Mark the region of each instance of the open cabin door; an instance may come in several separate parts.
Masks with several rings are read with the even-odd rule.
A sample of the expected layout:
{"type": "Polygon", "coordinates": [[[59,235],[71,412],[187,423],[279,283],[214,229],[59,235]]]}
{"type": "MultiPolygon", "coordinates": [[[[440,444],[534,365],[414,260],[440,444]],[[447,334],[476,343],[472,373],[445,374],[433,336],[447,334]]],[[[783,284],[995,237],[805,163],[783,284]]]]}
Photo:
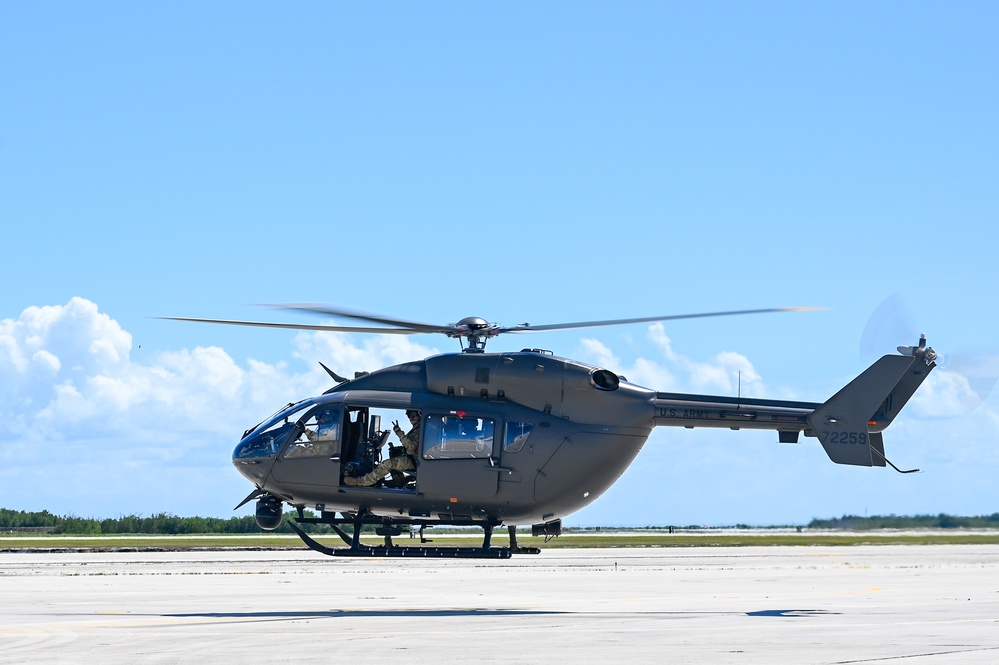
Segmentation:
{"type": "Polygon", "coordinates": [[[497,492],[499,480],[497,468],[499,464],[496,449],[496,424],[493,419],[473,416],[462,412],[445,414],[429,414],[423,417],[421,455],[417,472],[417,488],[421,493],[446,496],[462,502],[493,497],[497,492]]]}

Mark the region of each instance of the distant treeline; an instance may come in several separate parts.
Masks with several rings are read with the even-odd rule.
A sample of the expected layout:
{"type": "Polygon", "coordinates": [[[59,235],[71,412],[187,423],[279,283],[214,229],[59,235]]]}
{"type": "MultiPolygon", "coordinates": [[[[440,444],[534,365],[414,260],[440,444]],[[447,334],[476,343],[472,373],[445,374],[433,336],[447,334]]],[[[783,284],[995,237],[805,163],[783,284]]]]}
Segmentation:
{"type": "Polygon", "coordinates": [[[999,513],[994,513],[988,516],[963,517],[944,514],[934,515],[900,516],[893,515],[864,517],[852,515],[829,519],[814,519],[808,524],[808,528],[819,529],[862,530],[885,529],[919,529],[990,528],[999,528],[999,513]]]}
{"type": "MultiPolygon", "coordinates": [[[[15,530],[30,530],[59,534],[90,535],[130,534],[169,535],[200,534],[241,534],[262,532],[253,516],[236,516],[225,519],[206,517],[180,517],[163,512],[146,517],[131,515],[115,518],[97,519],[55,515],[46,510],[39,512],[16,511],[7,509],[0,509],[0,532],[15,530]]],[[[274,533],[294,533],[285,521],[274,533]]]]}
{"type": "MultiPolygon", "coordinates": [[[[0,508],[0,531],[39,531],[58,534],[89,535],[136,534],[155,535],[216,534],[241,534],[261,532],[253,516],[236,516],[225,519],[206,517],[180,517],[164,512],[145,517],[130,515],[116,518],[98,519],[55,515],[46,510],[39,512],[18,511],[0,508]]],[[[936,515],[898,516],[894,515],[864,517],[851,515],[829,519],[814,519],[806,526],[811,529],[849,530],[990,528],[999,529],[999,512],[988,516],[964,517],[942,514],[936,515]]],[[[326,525],[302,525],[305,531],[327,531],[326,525]]],[[[293,533],[286,520],[273,533],[293,533]]],[[[310,511],[304,511],[308,517],[315,515],[310,511]]],[[[692,526],[696,530],[702,527],[692,526]]]]}

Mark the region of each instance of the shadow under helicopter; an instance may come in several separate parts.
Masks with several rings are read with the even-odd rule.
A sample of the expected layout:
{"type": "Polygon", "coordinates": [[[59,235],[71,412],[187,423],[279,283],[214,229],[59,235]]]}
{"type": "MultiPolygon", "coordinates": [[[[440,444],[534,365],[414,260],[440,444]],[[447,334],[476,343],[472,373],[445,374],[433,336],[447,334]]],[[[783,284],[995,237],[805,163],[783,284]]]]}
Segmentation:
{"type": "MultiPolygon", "coordinates": [[[[276,611],[175,613],[151,615],[164,618],[183,619],[215,619],[253,621],[273,621],[348,618],[436,618],[459,617],[507,617],[530,616],[578,616],[595,614],[589,611],[529,610],[472,608],[453,608],[447,609],[404,610],[341,610],[335,609],[323,611],[276,611]]],[[[825,610],[787,609],[786,610],[734,611],[672,611],[624,612],[619,615],[648,617],[653,616],[676,618],[694,616],[737,616],[803,618],[842,614],[825,610]]]]}
{"type": "Polygon", "coordinates": [[[805,618],[832,615],[838,615],[842,613],[823,610],[795,609],[786,609],[782,610],[765,610],[750,612],[745,612],[746,616],[758,617],[805,618]]]}

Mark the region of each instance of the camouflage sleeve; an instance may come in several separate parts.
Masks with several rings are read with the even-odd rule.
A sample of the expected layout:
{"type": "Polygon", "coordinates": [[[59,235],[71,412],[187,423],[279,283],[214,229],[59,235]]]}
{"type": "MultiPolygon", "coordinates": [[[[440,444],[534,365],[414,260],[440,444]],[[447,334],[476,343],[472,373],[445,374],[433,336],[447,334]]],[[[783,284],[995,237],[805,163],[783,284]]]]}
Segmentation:
{"type": "Polygon", "coordinates": [[[397,433],[401,443],[405,449],[407,454],[415,456],[418,452],[420,428],[418,426],[411,429],[407,434],[401,434],[397,433]]]}

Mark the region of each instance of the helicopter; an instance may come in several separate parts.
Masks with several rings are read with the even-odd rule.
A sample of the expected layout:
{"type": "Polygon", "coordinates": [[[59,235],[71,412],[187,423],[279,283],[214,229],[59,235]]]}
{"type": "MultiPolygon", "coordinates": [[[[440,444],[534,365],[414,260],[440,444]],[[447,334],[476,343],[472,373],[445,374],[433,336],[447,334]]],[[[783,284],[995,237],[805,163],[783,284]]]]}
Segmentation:
{"type": "Polygon", "coordinates": [[[936,365],[937,354],[922,335],[915,346],[898,346],[898,354],[884,355],[824,403],[660,392],[634,384],[612,370],[557,356],[551,351],[535,348],[496,353],[486,352],[486,342],[499,335],[696,318],[792,311],[811,308],[775,308],[538,325],[503,326],[472,316],[449,325],[430,324],[319,305],[301,304],[275,307],[378,324],[361,326],[168,317],[179,321],[320,331],[389,334],[442,334],[459,340],[462,349],[345,378],[319,362],[336,384],[324,393],[289,404],[243,433],[232,455],[233,465],[255,487],[235,508],[256,500],[256,522],[264,531],[281,526],[286,502],[298,515],[288,523],[310,549],[331,556],[508,558],[513,554],[537,554],[541,548],[517,545],[517,525],[531,525],[531,534],[548,540],[562,534],[562,519],[600,497],[632,463],[656,426],[776,430],[779,443],[798,443],[801,436],[817,438],[830,459],[838,464],[899,469],[886,458],[882,434],[936,365]],[[437,526],[480,527],[484,534],[481,546],[451,547],[430,546],[424,529],[437,526]],[[330,548],[307,534],[300,524],[327,524],[344,544],[330,548]],[[509,547],[492,546],[493,529],[505,525],[509,532],[509,547]],[[372,526],[384,544],[369,545],[360,540],[363,528],[372,526]],[[406,528],[419,545],[399,546],[392,541],[406,528]],[[387,445],[393,431],[405,445],[387,445]],[[399,424],[400,419],[413,425],[407,434],[399,424]]]}

